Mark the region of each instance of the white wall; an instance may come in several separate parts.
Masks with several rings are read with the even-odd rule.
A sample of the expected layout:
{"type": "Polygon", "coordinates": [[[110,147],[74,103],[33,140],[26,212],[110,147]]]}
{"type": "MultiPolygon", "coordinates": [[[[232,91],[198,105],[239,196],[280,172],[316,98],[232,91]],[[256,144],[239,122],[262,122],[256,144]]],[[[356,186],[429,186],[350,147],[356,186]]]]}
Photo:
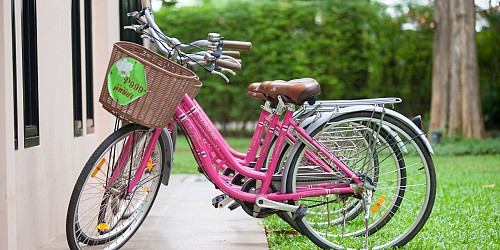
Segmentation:
{"type": "MultiPolygon", "coordinates": [[[[13,130],[13,128],[5,117],[13,113],[8,111],[11,109],[12,105],[8,105],[12,102],[12,95],[8,96],[1,94],[0,103],[0,242],[3,242],[4,247],[9,245],[8,237],[9,231],[7,227],[9,218],[8,213],[7,201],[9,197],[8,194],[9,193],[7,181],[8,171],[9,169],[6,167],[13,150],[10,150],[9,146],[13,147],[13,143],[14,138],[8,132],[13,130]],[[12,141],[11,145],[4,143],[8,140],[12,141]]],[[[0,40],[0,93],[12,93],[12,84],[8,85],[6,79],[12,79],[12,75],[4,65],[8,64],[7,58],[11,58],[11,51],[6,47],[10,48],[10,42],[7,35],[1,35],[0,40]]],[[[4,3],[3,0],[0,4],[0,13],[1,19],[0,23],[4,24],[9,23],[8,19],[10,16],[10,4],[4,3]]],[[[4,34],[8,32],[5,25],[0,25],[0,34],[4,34]]]]}
{"type": "Polygon", "coordinates": [[[10,0],[1,0],[0,5],[1,22],[0,27],[0,78],[2,82],[0,92],[0,249],[36,249],[60,234],[64,232],[66,211],[73,186],[80,171],[90,155],[100,142],[111,132],[114,119],[102,109],[98,101],[99,95],[113,41],[119,40],[118,19],[118,1],[107,1],[97,0],[93,1],[94,107],[95,133],[77,137],[73,136],[72,58],[71,37],[71,1],[49,0],[37,1],[38,76],[39,84],[39,122],[40,146],[29,148],[23,148],[22,67],[21,32],[20,27],[21,7],[16,5],[18,100],[19,149],[14,151],[13,93],[11,31],[11,11],[10,0]]]}

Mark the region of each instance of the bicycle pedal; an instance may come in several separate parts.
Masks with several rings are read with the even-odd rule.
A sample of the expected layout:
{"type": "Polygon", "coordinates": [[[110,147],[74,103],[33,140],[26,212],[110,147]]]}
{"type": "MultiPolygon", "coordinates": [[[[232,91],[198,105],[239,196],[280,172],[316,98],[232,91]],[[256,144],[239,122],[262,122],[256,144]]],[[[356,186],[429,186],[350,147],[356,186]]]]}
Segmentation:
{"type": "Polygon", "coordinates": [[[228,209],[232,211],[240,207],[241,206],[238,202],[234,202],[228,206],[228,209]]]}
{"type": "Polygon", "coordinates": [[[300,204],[297,210],[293,215],[293,219],[294,221],[301,220],[306,214],[307,216],[307,209],[308,209],[307,205],[301,204],[300,204]]]}
{"type": "Polygon", "coordinates": [[[232,201],[234,200],[226,194],[222,194],[217,196],[212,199],[212,205],[216,208],[222,208],[224,207],[232,201]]]}

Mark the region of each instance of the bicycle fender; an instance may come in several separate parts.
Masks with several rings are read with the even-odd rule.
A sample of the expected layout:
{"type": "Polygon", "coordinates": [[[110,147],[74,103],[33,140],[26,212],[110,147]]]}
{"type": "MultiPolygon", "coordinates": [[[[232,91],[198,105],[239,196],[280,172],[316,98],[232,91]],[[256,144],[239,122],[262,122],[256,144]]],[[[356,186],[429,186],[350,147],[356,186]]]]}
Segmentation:
{"type": "Polygon", "coordinates": [[[165,155],[165,159],[162,176],[162,184],[166,186],[168,185],[171,171],[173,158],[174,148],[174,144],[171,136],[168,130],[169,129],[163,128],[165,129],[162,129],[161,135],[160,135],[165,143],[165,147],[164,151],[165,155]]]}
{"type": "Polygon", "coordinates": [[[305,128],[316,121],[316,119],[318,119],[316,115],[309,117],[303,120],[300,124],[301,127],[305,128]]]}

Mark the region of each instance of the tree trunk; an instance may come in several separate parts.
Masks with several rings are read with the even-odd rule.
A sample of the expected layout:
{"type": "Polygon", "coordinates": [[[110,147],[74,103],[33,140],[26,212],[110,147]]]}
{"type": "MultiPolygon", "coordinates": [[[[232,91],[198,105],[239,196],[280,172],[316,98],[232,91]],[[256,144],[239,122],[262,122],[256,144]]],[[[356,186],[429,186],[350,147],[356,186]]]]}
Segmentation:
{"type": "Polygon", "coordinates": [[[450,15],[450,8],[448,0],[436,0],[434,7],[434,21],[436,25],[436,28],[434,36],[433,55],[432,95],[431,104],[431,116],[429,127],[429,136],[431,132],[438,128],[445,128],[449,114],[449,74],[450,70],[449,55],[450,55],[449,48],[450,39],[449,32],[451,26],[450,15]]]}
{"type": "Polygon", "coordinates": [[[429,135],[437,129],[446,129],[446,135],[451,136],[461,135],[468,138],[472,137],[479,138],[485,137],[484,123],[479,92],[479,85],[475,29],[475,12],[473,0],[436,0],[434,8],[434,21],[436,25],[434,40],[431,112],[429,135]]]}

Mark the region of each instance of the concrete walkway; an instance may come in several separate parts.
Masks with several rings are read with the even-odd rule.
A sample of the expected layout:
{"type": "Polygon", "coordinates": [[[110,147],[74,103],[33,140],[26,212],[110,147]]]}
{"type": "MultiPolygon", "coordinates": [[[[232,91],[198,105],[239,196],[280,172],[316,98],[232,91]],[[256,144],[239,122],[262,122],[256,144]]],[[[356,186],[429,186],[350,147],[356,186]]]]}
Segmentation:
{"type": "MultiPolygon", "coordinates": [[[[221,209],[215,209],[211,204],[211,199],[217,195],[222,194],[202,175],[172,175],[169,186],[161,186],[158,196],[146,220],[137,232],[122,249],[127,250],[137,249],[154,250],[201,249],[215,249],[219,250],[228,249],[246,249],[251,250],[268,249],[267,239],[260,220],[250,217],[241,208],[231,211],[227,208],[221,209]]],[[[40,249],[47,250],[68,249],[65,236],[62,234],[56,239],[45,245],[40,249]]]]}

